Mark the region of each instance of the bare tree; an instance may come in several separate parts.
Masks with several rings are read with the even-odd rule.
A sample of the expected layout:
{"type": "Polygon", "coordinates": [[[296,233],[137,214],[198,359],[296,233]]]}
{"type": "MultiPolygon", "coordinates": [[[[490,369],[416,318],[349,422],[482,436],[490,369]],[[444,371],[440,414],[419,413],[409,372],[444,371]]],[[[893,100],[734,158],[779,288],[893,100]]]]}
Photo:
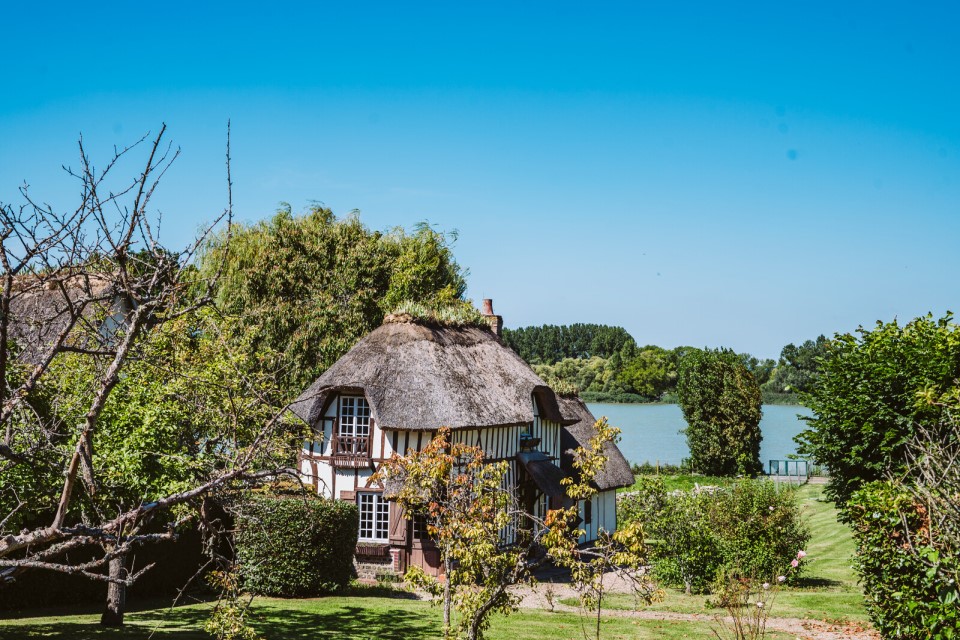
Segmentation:
{"type": "Polygon", "coordinates": [[[232,212],[229,135],[227,131],[227,207],[188,247],[173,253],[159,244],[160,217],[151,213],[151,201],[160,180],[180,152],[165,140],[165,124],[155,137],[145,136],[129,147],[117,149],[102,170],[95,167],[80,140],[80,169],[65,169],[79,182],[81,198],[78,207],[63,214],[33,197],[26,185],[21,188],[21,204],[0,203],[0,260],[3,268],[0,307],[0,421],[0,488],[7,493],[0,519],[0,587],[25,570],[37,569],[76,574],[109,583],[104,624],[122,624],[124,590],[151,567],[128,573],[123,559],[138,545],[174,538],[173,528],[146,534],[142,526],[157,514],[241,482],[272,476],[285,470],[258,468],[268,443],[283,423],[279,413],[243,441],[217,443],[222,458],[190,489],[148,498],[142,504],[115,510],[78,508],[78,497],[106,499],[94,453],[105,407],[129,365],[137,359],[139,345],[166,324],[211,304],[216,279],[201,280],[192,260],[217,228],[230,227],[232,212]],[[68,424],[37,407],[35,396],[55,370],[59,358],[81,358],[96,373],[79,420],[68,424]],[[27,502],[18,480],[49,472],[54,466],[62,476],[55,493],[47,496],[49,516],[37,525],[45,510],[27,502]],[[92,547],[102,549],[94,559],[76,563],[64,560],[66,551],[92,547]],[[131,180],[117,180],[116,174],[137,158],[143,158],[131,180]],[[34,516],[27,527],[18,527],[26,513],[34,516]]]}

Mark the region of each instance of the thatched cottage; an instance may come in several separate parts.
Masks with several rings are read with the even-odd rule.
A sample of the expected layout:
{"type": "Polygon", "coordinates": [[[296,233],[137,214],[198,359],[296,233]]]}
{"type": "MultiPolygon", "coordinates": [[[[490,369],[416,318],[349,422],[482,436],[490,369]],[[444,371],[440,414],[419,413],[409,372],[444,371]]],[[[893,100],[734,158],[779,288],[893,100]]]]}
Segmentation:
{"type": "MultiPolygon", "coordinates": [[[[366,336],[309,387],[291,409],[314,429],[315,439],[305,444],[299,458],[299,472],[322,495],[356,502],[360,511],[359,563],[401,572],[414,563],[433,573],[439,569],[439,557],[417,522],[408,520],[371,479],[378,466],[392,455],[423,449],[441,426],[450,426],[453,440],[481,446],[490,460],[509,461],[508,481],[537,517],[566,500],[558,480],[572,471],[572,451],[588,442],[595,419],[579,398],[560,398],[530,367],[499,339],[502,318],[493,314],[491,301],[485,300],[484,315],[491,326],[446,327],[431,325],[407,316],[388,316],[383,325],[366,336]]],[[[600,490],[593,500],[579,504],[586,542],[596,538],[600,528],[612,531],[617,527],[615,489],[634,483],[630,467],[616,445],[607,446],[608,466],[595,482],[600,490]]]]}

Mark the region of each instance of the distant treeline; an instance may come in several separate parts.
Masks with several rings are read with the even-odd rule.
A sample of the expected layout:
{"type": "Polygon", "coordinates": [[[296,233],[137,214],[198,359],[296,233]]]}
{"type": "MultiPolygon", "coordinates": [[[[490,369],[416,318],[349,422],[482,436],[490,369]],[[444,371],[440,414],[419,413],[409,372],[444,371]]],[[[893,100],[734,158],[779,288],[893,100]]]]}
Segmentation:
{"type": "MultiPolygon", "coordinates": [[[[685,354],[696,348],[687,346],[667,349],[654,345],[638,346],[633,337],[622,327],[591,324],[576,324],[568,326],[547,325],[503,330],[503,341],[532,366],[539,375],[550,383],[577,389],[584,400],[618,402],[669,402],[675,399],[678,364],[685,354]]],[[[789,344],[782,349],[779,360],[757,358],[749,354],[739,354],[745,366],[754,375],[764,394],[764,402],[784,404],[795,403],[799,392],[806,391],[817,373],[819,356],[825,355],[828,341],[823,335],[799,345],[789,344]]]]}

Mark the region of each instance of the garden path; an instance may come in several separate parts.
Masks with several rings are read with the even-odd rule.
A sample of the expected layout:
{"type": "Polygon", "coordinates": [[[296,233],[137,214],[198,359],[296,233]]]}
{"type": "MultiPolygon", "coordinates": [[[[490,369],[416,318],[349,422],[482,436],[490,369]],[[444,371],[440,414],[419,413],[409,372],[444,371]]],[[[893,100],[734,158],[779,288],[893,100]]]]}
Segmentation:
{"type": "MultiPolygon", "coordinates": [[[[807,619],[771,617],[767,620],[767,630],[791,634],[799,640],[880,640],[880,635],[866,625],[854,622],[843,624],[807,619]]],[[[566,582],[541,582],[536,587],[522,586],[516,592],[521,598],[520,606],[524,608],[576,612],[578,608],[560,603],[558,600],[577,597],[577,592],[566,582]]],[[[718,616],[707,614],[670,612],[665,611],[604,609],[603,615],[613,617],[629,617],[647,620],[701,622],[714,622],[718,616]]],[[[625,593],[629,592],[625,584],[618,585],[614,583],[610,589],[611,593],[621,592],[625,593]]]]}

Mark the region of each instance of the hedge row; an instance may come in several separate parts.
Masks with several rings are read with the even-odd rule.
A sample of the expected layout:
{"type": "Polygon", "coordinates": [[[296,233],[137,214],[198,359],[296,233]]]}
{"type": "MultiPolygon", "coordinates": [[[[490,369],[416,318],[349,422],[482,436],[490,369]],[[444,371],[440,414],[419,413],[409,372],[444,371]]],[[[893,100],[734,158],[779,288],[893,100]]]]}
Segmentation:
{"type": "Polygon", "coordinates": [[[237,524],[236,551],[245,590],[260,595],[291,597],[315,596],[336,591],[347,586],[354,572],[353,557],[357,542],[359,521],[357,506],[348,502],[298,497],[255,496],[250,498],[241,508],[237,524]]]}

